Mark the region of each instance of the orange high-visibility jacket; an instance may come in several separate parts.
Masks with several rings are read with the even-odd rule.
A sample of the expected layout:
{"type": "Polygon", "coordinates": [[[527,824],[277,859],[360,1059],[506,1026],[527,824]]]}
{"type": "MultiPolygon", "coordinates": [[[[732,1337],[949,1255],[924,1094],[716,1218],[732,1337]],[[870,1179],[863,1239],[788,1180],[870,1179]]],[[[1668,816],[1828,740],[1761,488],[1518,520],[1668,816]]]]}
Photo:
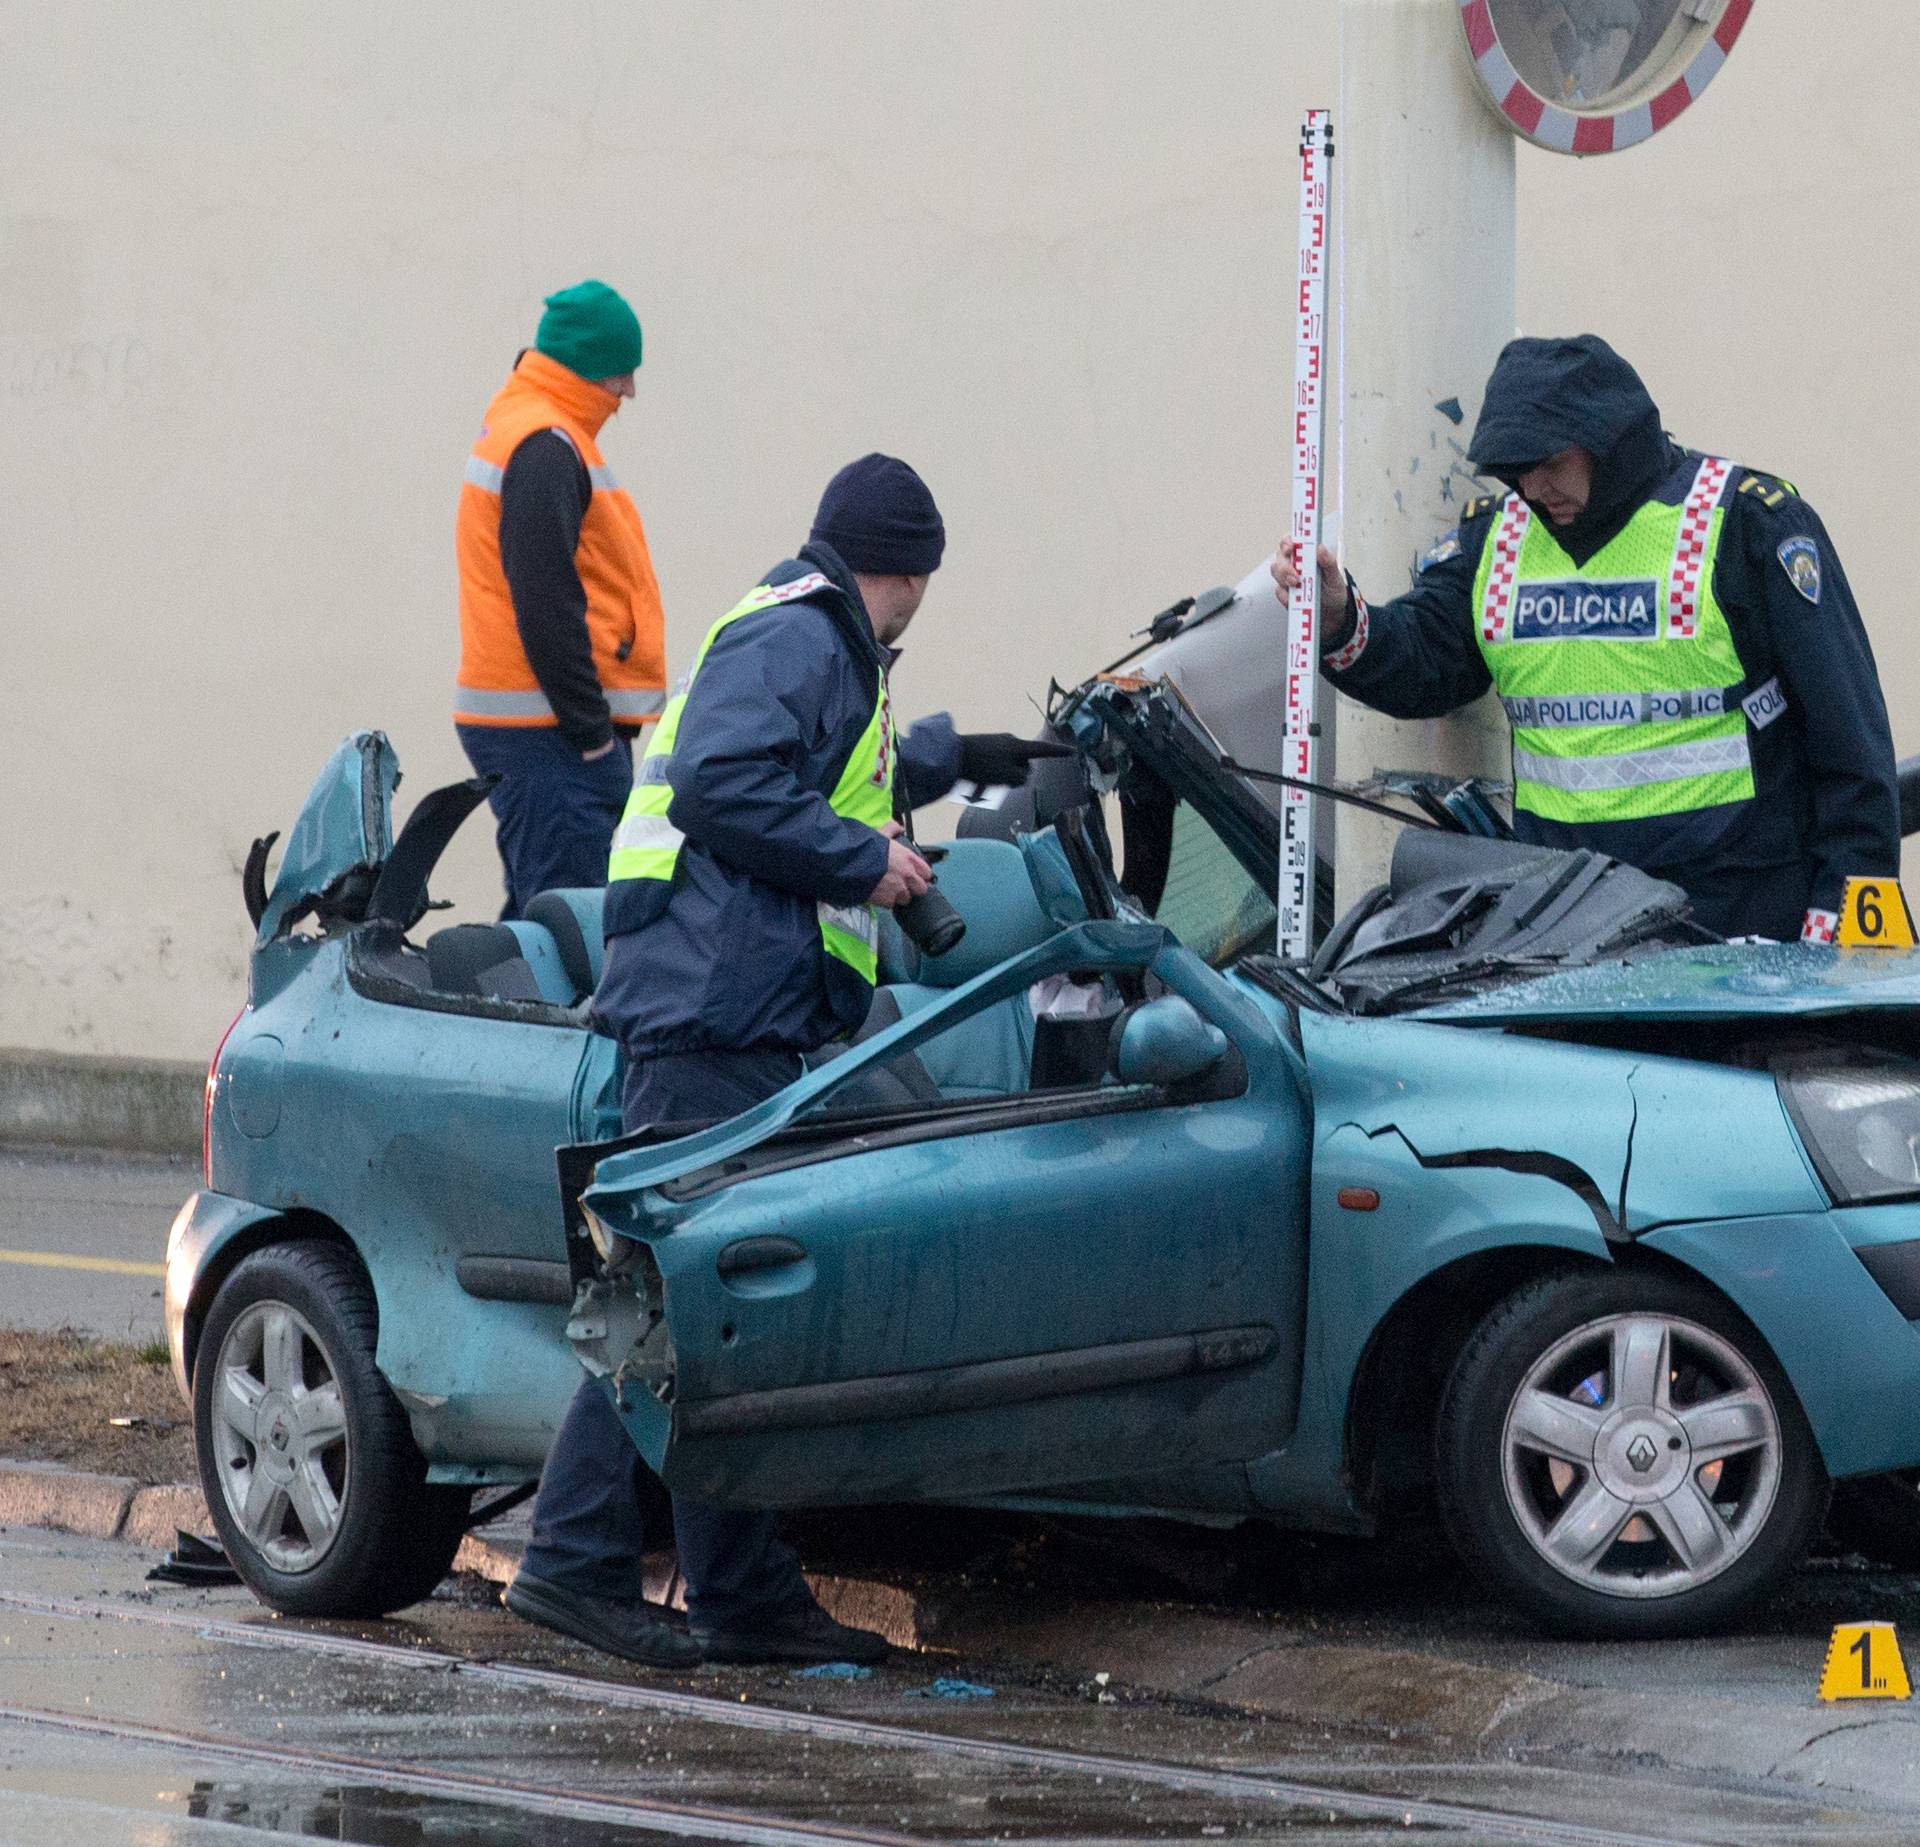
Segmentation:
{"type": "Polygon", "coordinates": [[[554,727],[558,722],[522,646],[499,548],[500,496],[506,465],[521,442],[536,432],[554,428],[571,442],[589,471],[592,493],[580,531],[574,560],[587,598],[586,618],[595,666],[614,724],[630,729],[657,718],[665,702],[664,624],[660,597],[639,512],[604,462],[595,437],[620,400],[541,353],[528,350],[493,400],[466,466],[456,526],[460,603],[461,655],[453,713],[457,723],[517,727],[554,727]]]}

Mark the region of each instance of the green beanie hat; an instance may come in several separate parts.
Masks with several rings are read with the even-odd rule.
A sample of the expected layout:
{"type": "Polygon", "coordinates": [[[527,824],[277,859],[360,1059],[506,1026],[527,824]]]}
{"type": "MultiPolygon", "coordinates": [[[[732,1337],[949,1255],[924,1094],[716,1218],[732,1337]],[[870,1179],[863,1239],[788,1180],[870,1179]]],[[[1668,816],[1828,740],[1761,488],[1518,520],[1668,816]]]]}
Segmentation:
{"type": "Polygon", "coordinates": [[[642,328],[631,307],[619,293],[598,280],[587,280],[546,297],[535,340],[535,349],[584,378],[597,380],[632,372],[642,363],[642,328]]]}

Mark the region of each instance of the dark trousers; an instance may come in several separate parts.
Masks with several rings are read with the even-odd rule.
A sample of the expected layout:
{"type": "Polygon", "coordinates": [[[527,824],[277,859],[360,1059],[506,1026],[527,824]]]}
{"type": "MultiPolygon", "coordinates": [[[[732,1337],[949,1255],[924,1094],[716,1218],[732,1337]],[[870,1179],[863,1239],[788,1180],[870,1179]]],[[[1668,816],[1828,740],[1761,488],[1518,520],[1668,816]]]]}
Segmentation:
{"type": "Polygon", "coordinates": [[[555,727],[456,726],[464,750],[477,773],[500,777],[490,793],[507,890],[502,921],[518,919],[532,899],[545,890],[604,886],[612,836],[624,809],[632,783],[632,748],[623,736],[605,756],[588,763],[555,727]]]}
{"type": "MultiPolygon", "coordinates": [[[[640,1595],[640,1562],[669,1496],[637,1451],[598,1380],[586,1379],[578,1390],[547,1458],[535,1504],[525,1567],[536,1576],[591,1596],[629,1598],[640,1595]]],[[[773,1515],[721,1509],[677,1495],[670,1497],[673,1533],[685,1585],[690,1622],[705,1628],[736,1628],[811,1600],[794,1554],[780,1541],[773,1515]]],[[[629,1064],[623,1096],[623,1119],[628,1130],[663,1122],[691,1122],[730,1116],[773,1094],[801,1073],[797,1056],[779,1053],[684,1054],[629,1064]]]]}

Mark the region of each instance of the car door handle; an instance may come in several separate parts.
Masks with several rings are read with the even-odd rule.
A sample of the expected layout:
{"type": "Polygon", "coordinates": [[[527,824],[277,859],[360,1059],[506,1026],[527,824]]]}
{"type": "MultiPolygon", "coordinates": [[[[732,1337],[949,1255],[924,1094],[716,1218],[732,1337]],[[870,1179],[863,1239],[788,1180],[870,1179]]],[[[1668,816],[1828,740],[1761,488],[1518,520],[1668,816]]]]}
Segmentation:
{"type": "Polygon", "coordinates": [[[717,1273],[725,1279],[753,1272],[782,1268],[806,1261],[806,1248],[791,1238],[780,1236],[756,1236],[738,1241],[724,1248],[716,1259],[717,1273]]]}

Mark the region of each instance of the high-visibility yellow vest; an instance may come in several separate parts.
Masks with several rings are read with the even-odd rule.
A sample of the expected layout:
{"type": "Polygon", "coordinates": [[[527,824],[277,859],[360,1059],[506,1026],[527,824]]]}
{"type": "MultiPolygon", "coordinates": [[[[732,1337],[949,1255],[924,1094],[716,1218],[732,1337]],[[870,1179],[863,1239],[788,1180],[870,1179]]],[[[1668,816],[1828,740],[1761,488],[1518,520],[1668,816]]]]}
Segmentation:
{"type": "MultiPolygon", "coordinates": [[[[686,839],[667,817],[673,793],[668,779],[680,721],[689,693],[708,652],[721,631],[743,616],[829,588],[828,578],[812,572],[790,582],[758,586],[716,622],[705,637],[684,680],[667,703],[653,732],[611,847],[608,884],[629,879],[673,880],[686,839]]],[[[878,830],[893,819],[893,779],[897,751],[885,670],[878,670],[874,712],[850,754],[828,799],[836,814],[878,830]]],[[[878,914],[872,905],[836,906],[821,902],[817,911],[823,949],[871,985],[877,978],[878,914]]]]}
{"type": "Polygon", "coordinates": [[[1512,726],[1515,807],[1563,824],[1645,820],[1753,798],[1749,728],[1762,729],[1787,710],[1777,679],[1749,689],[1726,617],[1713,595],[1713,575],[1734,465],[1704,456],[1679,504],[1647,501],[1607,545],[1578,565],[1519,496],[1510,494],[1484,540],[1473,588],[1478,642],[1512,726]]]}

